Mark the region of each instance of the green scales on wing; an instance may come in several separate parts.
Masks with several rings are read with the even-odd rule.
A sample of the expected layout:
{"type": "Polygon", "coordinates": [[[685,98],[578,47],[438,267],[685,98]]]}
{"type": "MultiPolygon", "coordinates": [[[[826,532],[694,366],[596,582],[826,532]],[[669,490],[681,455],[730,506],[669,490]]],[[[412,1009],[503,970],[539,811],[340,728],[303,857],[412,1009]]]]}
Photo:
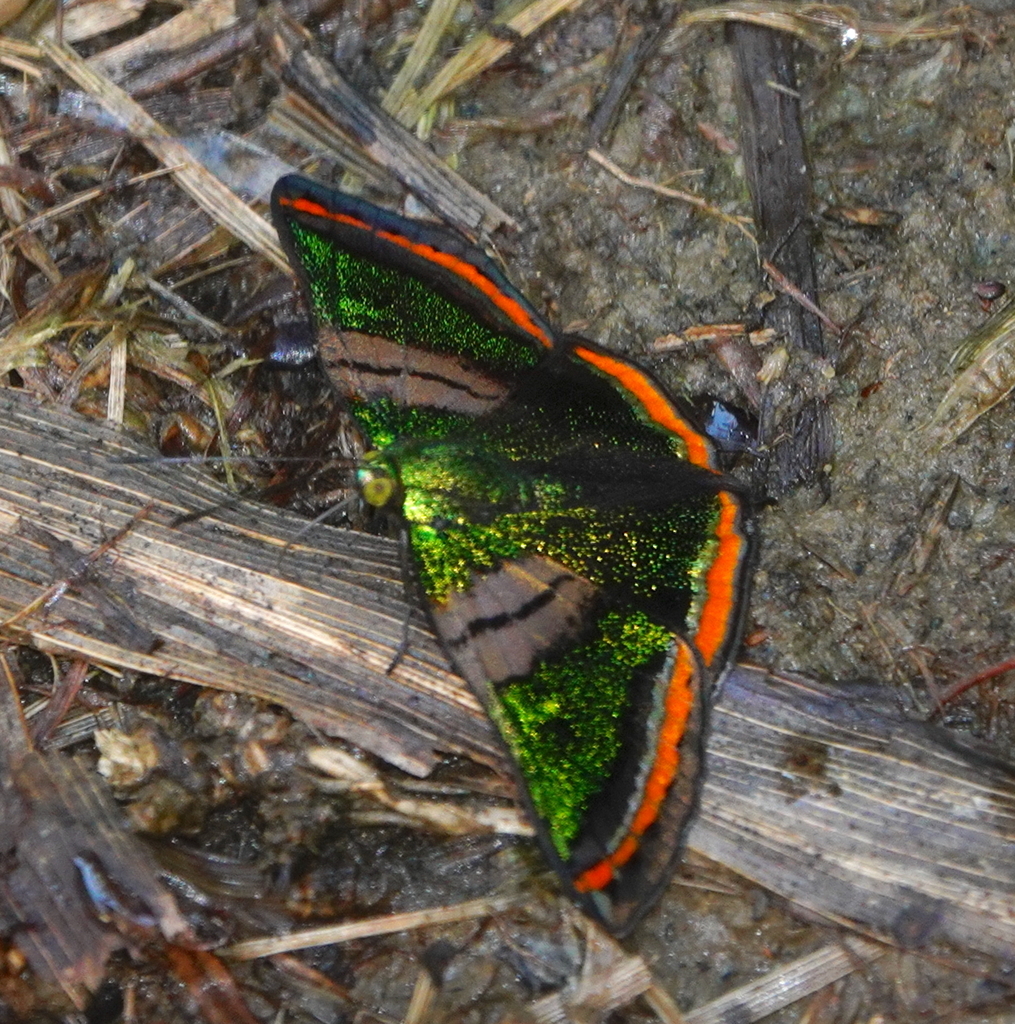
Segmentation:
{"type": "Polygon", "coordinates": [[[688,721],[697,721],[697,663],[720,667],[735,631],[731,589],[738,589],[744,546],[738,506],[708,462],[707,449],[647,374],[588,343],[558,336],[484,255],[452,232],[410,221],[301,179],[280,180],[272,200],[276,222],[312,301],[323,362],[370,449],[358,474],[365,501],[399,511],[417,579],[441,641],[494,718],[517,764],[549,853],[570,885],[580,893],[621,887],[593,902],[592,910],[618,928],[643,907],[645,896],[625,867],[647,833],[632,834],[653,775],[659,737],[669,719],[679,660],[688,721]],[[707,626],[709,642],[691,647],[707,626]]]}

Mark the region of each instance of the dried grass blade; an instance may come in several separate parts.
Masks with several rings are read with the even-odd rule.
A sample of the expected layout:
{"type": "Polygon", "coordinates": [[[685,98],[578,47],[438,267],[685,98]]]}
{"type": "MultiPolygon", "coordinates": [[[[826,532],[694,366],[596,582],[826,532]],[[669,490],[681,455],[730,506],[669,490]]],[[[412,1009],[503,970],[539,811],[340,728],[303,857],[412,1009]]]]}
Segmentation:
{"type": "Polygon", "coordinates": [[[0,335],[0,372],[38,365],[43,358],[41,346],[66,328],[75,312],[87,309],[107,276],[108,264],[102,263],[79,271],[61,280],[29,312],[0,335]]]}
{"type": "Polygon", "coordinates": [[[126,396],[128,339],[122,324],[114,324],[108,336],[110,344],[110,366],[107,405],[107,422],[116,425],[123,425],[126,396]]]}
{"type": "Polygon", "coordinates": [[[748,1024],[778,1011],[842,978],[887,952],[889,947],[850,935],[840,943],[826,946],[778,968],[756,980],[741,986],[710,1002],[684,1014],[685,1024],[723,1024],[733,1015],[744,1024],[748,1024]]]}
{"type": "MultiPolygon", "coordinates": [[[[40,270],[53,285],[62,280],[62,275],[43,244],[34,234],[27,232],[18,240],[18,246],[24,256],[40,270]]],[[[14,227],[21,225],[26,219],[26,210],[19,195],[13,188],[3,186],[0,190],[0,208],[8,222],[14,227]]],[[[5,137],[0,132],[0,166],[16,166],[5,137]]],[[[7,294],[6,279],[0,285],[0,290],[7,294]]]]}
{"type": "Polygon", "coordinates": [[[1015,301],[1010,301],[979,328],[966,337],[957,347],[952,362],[966,366],[957,376],[935,412],[926,429],[934,446],[941,447],[953,441],[973,425],[977,419],[1007,397],[1015,387],[1015,301]]]}
{"type": "Polygon", "coordinates": [[[587,151],[588,157],[623,182],[634,187],[644,188],[668,198],[679,200],[694,206],[707,215],[715,217],[736,228],[757,248],[757,241],[751,229],[751,218],[744,216],[728,214],[699,196],[655,183],[650,180],[632,175],[625,171],[598,150],[592,149],[587,151]]]}
{"type": "MultiPolygon", "coordinates": [[[[457,55],[447,62],[420,92],[414,105],[405,104],[400,118],[405,123],[413,123],[434,103],[481,73],[510,51],[515,42],[496,37],[489,32],[483,32],[466,45],[457,55]]],[[[581,6],[584,0],[534,0],[534,2],[514,5],[497,24],[516,36],[526,38],[551,19],[564,12],[581,6]]]]}
{"type": "Polygon", "coordinates": [[[417,95],[414,86],[434,54],[444,34],[450,26],[461,0],[433,0],[416,38],[403,64],[383,99],[382,108],[408,128],[414,123],[408,117],[416,107],[417,95]]]}
{"type": "Polygon", "coordinates": [[[945,17],[961,13],[959,7],[940,16],[917,18],[901,22],[872,22],[860,18],[857,11],[851,7],[821,3],[807,4],[745,0],[706,8],[687,13],[676,23],[675,30],[701,24],[732,21],[748,23],[791,34],[818,51],[825,52],[842,48],[845,42],[850,44],[844,58],[849,59],[864,45],[888,48],[915,41],[952,37],[963,33],[962,24],[945,22],[945,17]]]}
{"type": "Polygon", "coordinates": [[[377,917],[301,930],[284,935],[242,941],[218,951],[222,956],[235,960],[248,960],[316,946],[328,945],[425,927],[448,924],[496,914],[511,905],[513,901],[508,899],[479,899],[449,906],[377,917]]]}
{"type": "Polygon", "coordinates": [[[811,20],[804,15],[804,6],[796,4],[743,2],[718,5],[691,12],[679,20],[678,27],[732,21],[752,24],[793,35],[813,48],[821,52],[827,51],[831,45],[827,34],[817,30],[811,20]]]}
{"type": "Polygon", "coordinates": [[[176,168],[173,173],[177,182],[203,210],[225,229],[286,272],[291,273],[288,262],[278,243],[274,229],[196,160],[180,142],[175,139],[133,99],[106,77],[98,73],[70,49],[59,47],[47,40],[40,40],[40,47],[46,56],[81,88],[90,94],[160,161],[176,168]]]}
{"type": "MultiPolygon", "coordinates": [[[[0,37],[0,61],[5,61],[13,59],[27,62],[41,59],[42,54],[37,46],[4,35],[0,37]]],[[[35,76],[41,75],[41,69],[35,68],[35,76]]]]}

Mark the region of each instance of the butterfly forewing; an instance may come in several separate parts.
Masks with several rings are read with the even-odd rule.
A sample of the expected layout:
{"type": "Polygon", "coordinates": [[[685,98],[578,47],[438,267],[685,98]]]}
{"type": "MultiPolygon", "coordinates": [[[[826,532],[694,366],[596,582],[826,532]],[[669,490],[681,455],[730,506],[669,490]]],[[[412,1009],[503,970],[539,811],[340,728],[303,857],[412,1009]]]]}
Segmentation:
{"type": "Polygon", "coordinates": [[[448,654],[488,709],[514,758],[546,851],[576,898],[617,932],[627,930],[665,884],[693,796],[699,753],[703,682],[716,679],[737,638],[750,545],[740,500],[713,468],[708,444],[648,373],[592,344],[556,334],[485,255],[453,232],[405,219],[298,177],[279,181],[272,200],[276,223],[310,298],[326,366],[370,446],[381,451],[397,475],[400,506],[417,579],[448,654]]]}

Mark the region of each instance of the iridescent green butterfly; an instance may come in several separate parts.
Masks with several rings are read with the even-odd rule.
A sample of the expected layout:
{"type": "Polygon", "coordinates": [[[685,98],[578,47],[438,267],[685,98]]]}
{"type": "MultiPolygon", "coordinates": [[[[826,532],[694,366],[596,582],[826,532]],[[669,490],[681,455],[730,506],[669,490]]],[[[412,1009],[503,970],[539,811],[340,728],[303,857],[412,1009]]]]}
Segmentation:
{"type": "Polygon", "coordinates": [[[646,371],[588,341],[561,335],[516,291],[487,256],[454,231],[404,218],[297,176],[279,180],[272,199],[273,217],[312,306],[321,356],[369,451],[358,472],[360,493],[367,504],[397,510],[435,630],[455,665],[483,702],[514,759],[544,850],[577,901],[616,932],[626,931],[653,902],[669,877],[692,804],[699,762],[703,691],[720,675],[738,640],[752,545],[742,499],[715,468],[709,442],[646,371]]]}

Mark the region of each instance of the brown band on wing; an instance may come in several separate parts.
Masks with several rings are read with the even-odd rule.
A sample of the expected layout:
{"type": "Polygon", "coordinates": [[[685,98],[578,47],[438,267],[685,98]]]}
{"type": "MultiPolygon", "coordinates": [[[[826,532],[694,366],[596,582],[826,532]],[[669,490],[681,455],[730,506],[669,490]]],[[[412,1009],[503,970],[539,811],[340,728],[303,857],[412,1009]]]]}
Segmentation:
{"type": "Polygon", "coordinates": [[[381,337],[326,327],[320,331],[319,345],[324,363],[335,386],[344,397],[364,401],[389,398],[404,406],[433,408],[473,416],[485,414],[498,406],[509,395],[507,386],[494,378],[482,373],[455,356],[412,347],[381,337]]]}
{"type": "Polygon", "coordinates": [[[434,608],[435,627],[460,671],[477,690],[489,683],[496,685],[510,679],[528,676],[549,653],[574,642],[584,633],[598,590],[592,583],[550,559],[534,556],[506,563],[488,574],[474,576],[467,590],[454,592],[444,603],[434,608]]]}

